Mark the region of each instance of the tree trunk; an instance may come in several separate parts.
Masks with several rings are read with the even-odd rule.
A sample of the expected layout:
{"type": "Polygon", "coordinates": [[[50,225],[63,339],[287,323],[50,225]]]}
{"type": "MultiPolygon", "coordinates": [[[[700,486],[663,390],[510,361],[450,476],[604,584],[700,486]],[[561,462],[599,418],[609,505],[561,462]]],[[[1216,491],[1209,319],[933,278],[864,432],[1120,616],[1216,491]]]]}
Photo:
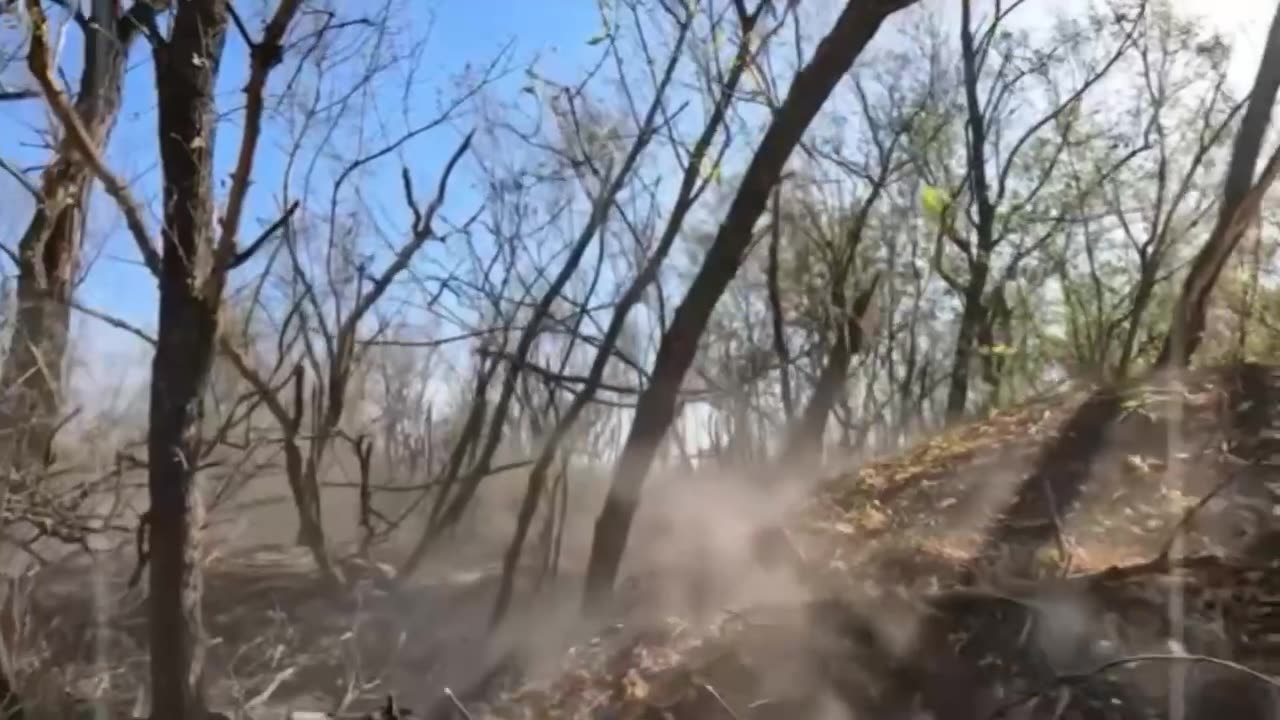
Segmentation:
{"type": "MultiPolygon", "coordinates": [[[[519,337],[512,360],[508,363],[493,415],[479,455],[466,475],[459,476],[453,467],[439,493],[427,528],[401,568],[402,573],[412,572],[440,533],[457,523],[469,506],[487,473],[507,418],[508,409],[522,367],[541,331],[542,324],[577,268],[590,244],[606,221],[614,199],[621,193],[656,128],[663,97],[675,74],[690,25],[682,24],[673,48],[655,88],[655,94],[639,126],[639,131],[616,174],[611,176],[602,194],[594,203],[586,224],[571,248],[567,258],[534,309],[531,318],[519,337]],[[446,493],[456,483],[460,489],[445,505],[446,493]]],[[[535,464],[517,524],[516,538],[508,551],[493,622],[500,619],[511,596],[516,562],[545,479],[546,468],[535,464]]],[[[605,354],[612,345],[602,344],[600,352],[605,354]]],[[[552,459],[544,452],[547,464],[552,459]]],[[[550,446],[550,454],[554,454],[555,446],[550,446]]]]}
{"type": "MultiPolygon", "coordinates": [[[[677,195],[661,236],[642,268],[621,295],[598,347],[586,380],[547,438],[531,470],[524,498],[518,515],[516,531],[505,555],[503,572],[491,620],[495,626],[505,616],[513,596],[516,570],[528,531],[548,477],[548,472],[569,432],[595,396],[631,309],[642,300],[646,291],[658,278],[660,270],[701,190],[696,187],[703,163],[730,107],[736,89],[749,63],[750,49],[741,44],[705,124],[688,157],[677,195]]],[[[740,17],[742,34],[752,33],[765,6],[760,4],[755,13],[740,17]]],[[[556,540],[555,557],[558,564],[564,519],[561,515],[561,531],[556,540]]],[[[659,284],[660,317],[665,321],[661,306],[662,292],[659,284]]],[[[567,508],[567,494],[560,506],[567,508]]]]}
{"type": "Polygon", "coordinates": [[[320,495],[314,463],[309,458],[305,460],[298,442],[297,434],[286,431],[283,443],[285,459],[286,476],[298,515],[299,525],[296,542],[309,550],[326,585],[332,589],[340,588],[344,580],[329,556],[322,518],[320,495]]]}
{"type": "MultiPolygon", "coordinates": [[[[1128,377],[1136,354],[1138,334],[1152,297],[1157,280],[1156,275],[1159,266],[1155,261],[1144,262],[1136,287],[1119,359],[1115,370],[1114,377],[1121,380],[1128,377]]],[[[1105,354],[1101,360],[1105,365],[1105,354]]]]}
{"type": "MultiPolygon", "coordinates": [[[[843,394],[852,360],[861,350],[866,339],[864,331],[879,280],[878,275],[864,291],[856,297],[849,317],[836,325],[836,337],[804,412],[792,428],[782,459],[785,466],[806,461],[813,455],[820,452],[828,418],[843,394]]],[[[833,290],[834,307],[844,310],[844,294],[842,289],[833,290]]]]}
{"type": "Polygon", "coordinates": [[[584,602],[589,609],[597,608],[610,599],[644,481],[659,444],[673,420],[679,390],[715,306],[739,268],[757,222],[789,156],[831,92],[874,35],[885,18],[915,0],[848,1],[830,33],[819,44],[809,63],[798,71],[786,97],[772,119],[744,175],[737,192],[699,270],[660,342],[650,385],[639,396],[630,432],[617,464],[609,493],[596,523],[587,573],[584,602]]]}
{"type": "MultiPolygon", "coordinates": [[[[80,160],[70,133],[64,133],[41,179],[41,198],[19,242],[15,326],[0,375],[6,400],[0,407],[0,447],[13,468],[29,468],[45,459],[61,407],[62,385],[70,322],[70,305],[79,264],[82,220],[92,179],[90,169],[80,160]]],[[[82,71],[75,109],[96,148],[105,145],[118,115],[126,57],[139,20],[149,7],[136,7],[123,17],[117,17],[115,0],[93,0],[91,15],[99,30],[85,33],[82,71]]]]}
{"type": "Polygon", "coordinates": [[[784,420],[788,425],[793,421],[794,407],[791,380],[791,359],[785,332],[785,321],[779,279],[779,247],[781,243],[781,188],[775,187],[773,194],[773,213],[770,240],[768,248],[767,283],[767,295],[770,308],[773,346],[779,362],[779,388],[784,420]]]}
{"type": "MultiPolygon", "coordinates": [[[[344,580],[329,556],[323,523],[319,482],[317,477],[319,457],[324,453],[324,446],[334,427],[326,423],[323,430],[313,433],[309,453],[305,460],[298,440],[304,415],[305,377],[303,367],[300,363],[295,369],[293,379],[293,414],[285,428],[283,445],[285,454],[286,475],[298,514],[299,528],[296,541],[311,552],[323,580],[330,589],[336,590],[344,584],[344,580]]],[[[337,416],[324,418],[325,423],[332,421],[336,426],[337,416]]]]}
{"type": "Polygon", "coordinates": [[[155,720],[183,720],[203,717],[203,629],[200,611],[201,584],[199,541],[202,507],[195,468],[199,455],[204,393],[212,367],[225,269],[214,265],[215,220],[212,173],[215,114],[215,82],[229,18],[227,0],[188,0],[178,6],[169,42],[156,47],[154,58],[157,82],[159,143],[164,180],[164,221],[157,345],[153,363],[149,421],[150,567],[149,591],[152,715],[155,720]]]}
{"type": "Polygon", "coordinates": [[[963,301],[963,310],[954,353],[947,405],[947,420],[956,420],[964,415],[967,407],[973,356],[977,334],[985,319],[986,309],[983,303],[990,269],[990,256],[995,244],[995,209],[990,197],[986,165],[986,124],[978,87],[979,76],[978,59],[973,34],[970,0],[962,0],[961,49],[968,121],[969,152],[968,156],[970,193],[977,207],[976,249],[969,261],[969,279],[963,301]]]}
{"type": "Polygon", "coordinates": [[[1259,212],[1262,196],[1280,170],[1280,149],[1273,153],[1264,170],[1262,178],[1255,184],[1254,179],[1258,157],[1280,86],[1280,7],[1273,20],[1246,110],[1236,137],[1216,224],[1204,246],[1194,260],[1174,309],[1173,320],[1157,361],[1159,367],[1186,367],[1199,344],[1204,331],[1209,298],[1223,268],[1252,219],[1259,212]]]}
{"type": "Polygon", "coordinates": [[[978,331],[985,318],[985,310],[980,289],[986,285],[986,272],[971,279],[963,301],[963,308],[953,358],[948,390],[947,411],[947,419],[954,420],[963,417],[967,408],[970,382],[974,353],[978,331]]]}

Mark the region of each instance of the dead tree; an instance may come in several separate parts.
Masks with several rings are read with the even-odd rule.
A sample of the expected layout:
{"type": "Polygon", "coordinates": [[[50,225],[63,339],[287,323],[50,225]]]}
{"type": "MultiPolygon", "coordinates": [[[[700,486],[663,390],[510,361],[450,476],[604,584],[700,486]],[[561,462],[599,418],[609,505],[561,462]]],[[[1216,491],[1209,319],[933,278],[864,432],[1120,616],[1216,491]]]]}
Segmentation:
{"type": "Polygon", "coordinates": [[[584,603],[589,608],[597,608],[610,598],[644,482],[661,441],[673,421],[680,386],[696,354],[698,343],[715,307],[743,261],[756,224],[788,158],[840,79],[844,76],[889,15],[912,4],[914,0],[879,0],[878,2],[848,2],[830,32],[822,39],[809,62],[797,72],[789,91],[773,117],[748,166],[726,216],[716,234],[702,264],[661,338],[650,383],[639,397],[631,429],[620,456],[602,512],[597,519],[587,574],[584,603]]]}
{"type": "Polygon", "coordinates": [[[149,584],[152,714],[154,718],[200,718],[203,714],[203,622],[201,616],[202,578],[198,529],[204,518],[192,459],[199,456],[204,389],[211,371],[226,269],[231,259],[223,247],[216,247],[212,165],[216,70],[220,62],[228,21],[228,5],[218,0],[197,0],[183,4],[175,15],[170,39],[155,52],[161,160],[165,181],[159,316],[156,351],[153,359],[148,442],[149,478],[149,584]]]}
{"type": "Polygon", "coordinates": [[[1222,269],[1260,208],[1263,197],[1280,171],[1280,149],[1274,150],[1255,183],[1255,170],[1280,86],[1280,7],[1273,20],[1248,102],[1234,144],[1215,226],[1192,264],[1175,305],[1171,325],[1157,360],[1157,367],[1185,367],[1200,343],[1204,332],[1209,300],[1222,269]]]}
{"type": "MultiPolygon", "coordinates": [[[[412,141],[447,124],[468,101],[501,75],[507,54],[502,52],[457,96],[430,117],[366,147],[361,141],[354,156],[337,158],[336,175],[324,199],[325,210],[313,215],[301,209],[311,199],[308,184],[297,199],[289,177],[284,178],[285,216],[276,224],[284,237],[279,254],[286,266],[277,272],[270,261],[253,283],[256,287],[248,313],[265,309],[260,290],[271,279],[291,289],[281,312],[271,359],[258,363],[248,318],[241,338],[225,331],[218,336],[219,350],[261,400],[267,414],[277,426],[284,463],[284,472],[298,517],[297,543],[309,551],[324,582],[332,590],[344,586],[346,578],[332,557],[322,518],[321,484],[336,440],[342,440],[351,392],[365,364],[369,336],[378,337],[384,329],[370,328],[378,307],[431,243],[445,243],[451,234],[468,232],[470,221],[454,228],[438,216],[455,169],[470,150],[472,135],[467,133],[448,159],[438,183],[424,199],[415,187],[410,167],[402,166],[400,175],[408,221],[402,235],[393,242],[385,267],[375,268],[371,257],[361,257],[351,242],[357,234],[356,221],[347,221],[344,200],[366,170],[407,148],[412,141]],[[307,241],[319,241],[319,259],[309,264],[307,241]],[[306,220],[319,216],[318,232],[308,234],[306,220]]],[[[317,75],[338,71],[354,60],[343,52],[331,60],[331,38],[345,28],[372,27],[375,33],[384,32],[392,20],[388,4],[376,18],[347,21],[329,15],[308,32],[299,54],[317,75]]],[[[334,100],[326,92],[313,92],[295,107],[303,118],[288,150],[289,162],[301,164],[309,127],[332,134],[347,113],[337,109],[323,122],[320,107],[334,100]]],[[[358,59],[362,64],[354,88],[370,88],[393,63],[379,52],[358,59]]],[[[356,90],[344,87],[336,91],[340,97],[356,90]]],[[[331,102],[334,108],[344,108],[345,102],[331,102]]]]}
{"type": "MultiPolygon", "coordinates": [[[[71,301],[78,274],[83,217],[93,174],[77,152],[76,139],[65,132],[56,146],[53,159],[41,175],[35,210],[20,240],[17,253],[18,270],[14,329],[0,375],[5,400],[0,406],[0,442],[6,462],[18,470],[45,459],[61,407],[63,373],[70,323],[71,301]]],[[[116,0],[93,0],[87,17],[76,11],[75,19],[83,34],[83,65],[74,110],[95,146],[103,146],[111,135],[121,103],[124,66],[134,39],[154,28],[156,9],[148,2],[136,2],[122,15],[116,0]]]]}
{"type": "MultiPolygon", "coordinates": [[[[397,249],[392,261],[365,286],[363,273],[357,284],[356,303],[345,315],[340,315],[336,328],[329,329],[321,312],[315,314],[316,321],[322,324],[324,346],[311,363],[313,374],[326,382],[316,387],[311,397],[311,422],[307,452],[303,451],[302,435],[306,401],[304,364],[298,363],[293,369],[289,403],[252,364],[242,350],[224,335],[220,339],[220,348],[250,385],[259,393],[272,417],[280,424],[286,475],[299,517],[299,543],[309,549],[325,581],[335,589],[345,582],[340,571],[330,560],[321,515],[319,474],[330,445],[337,436],[352,376],[359,363],[361,347],[357,335],[361,323],[425,244],[432,240],[443,241],[445,235],[438,233],[436,215],[444,201],[449,181],[455,168],[470,147],[472,136],[467,134],[449,160],[431,202],[423,206],[406,178],[406,199],[414,218],[410,234],[397,249]]],[[[294,271],[303,273],[291,243],[290,252],[295,258],[294,271]]],[[[305,298],[319,307],[313,295],[308,294],[305,298]]]]}
{"type": "MultiPolygon", "coordinates": [[[[621,194],[630,182],[646,150],[654,138],[666,130],[670,119],[663,106],[667,91],[674,81],[693,20],[687,17],[677,24],[672,49],[661,66],[654,68],[655,94],[642,114],[637,117],[634,137],[616,162],[603,162],[591,156],[599,151],[597,130],[579,112],[579,89],[562,87],[557,95],[564,100],[558,113],[563,132],[571,147],[565,158],[588,189],[590,201],[588,217],[581,230],[569,246],[566,257],[532,308],[530,319],[517,337],[515,349],[508,355],[503,353],[504,371],[486,431],[478,441],[474,439],[474,455],[464,472],[453,471],[445,476],[427,527],[402,565],[401,573],[411,573],[421,562],[432,545],[446,529],[456,525],[475,497],[485,477],[491,475],[493,459],[507,423],[520,376],[529,366],[529,357],[535,343],[546,329],[553,305],[563,297],[564,290],[593,242],[602,242],[604,226],[621,194]]],[[[611,38],[606,52],[616,52],[617,39],[611,38]]]]}
{"type": "Polygon", "coordinates": [[[280,62],[284,36],[301,0],[282,0],[260,40],[248,39],[251,52],[244,130],[220,230],[216,223],[212,157],[216,113],[215,86],[228,26],[234,13],[227,0],[190,0],[178,6],[167,39],[155,38],[152,45],[158,103],[158,139],[164,183],[163,228],[158,252],[138,201],[125,181],[107,168],[99,147],[53,79],[49,55],[48,22],[38,0],[26,0],[33,27],[27,66],[79,155],[118,206],[146,264],[159,280],[159,319],[152,370],[148,442],[150,508],[146,514],[152,702],[152,717],[174,720],[203,717],[203,628],[200,607],[202,585],[199,528],[203,521],[196,466],[203,445],[201,436],[205,390],[211,373],[227,275],[262,246],[263,237],[239,252],[237,237],[243,199],[247,191],[261,125],[262,94],[268,72],[280,62]]]}
{"type": "MultiPolygon", "coordinates": [[[[531,470],[525,495],[518,515],[516,531],[504,557],[503,575],[492,618],[495,623],[502,619],[509,607],[514,591],[515,574],[522,550],[555,460],[574,425],[600,390],[606,368],[613,357],[629,313],[643,298],[645,293],[654,283],[692,208],[708,187],[710,179],[703,170],[708,158],[717,165],[729,147],[726,140],[716,152],[715,141],[721,130],[739,84],[748,68],[765,45],[764,41],[755,44],[744,41],[739,44],[702,129],[684,161],[679,189],[663,230],[653,250],[638,273],[627,286],[615,307],[608,326],[601,340],[584,384],[545,440],[531,470]]],[[[748,37],[754,30],[768,3],[760,2],[751,12],[739,5],[737,19],[742,37],[748,37]]],[[[781,28],[779,24],[760,34],[766,40],[781,28]]],[[[686,28],[695,20],[691,13],[680,26],[686,28]]],[[[654,102],[661,101],[661,87],[654,102]]]]}

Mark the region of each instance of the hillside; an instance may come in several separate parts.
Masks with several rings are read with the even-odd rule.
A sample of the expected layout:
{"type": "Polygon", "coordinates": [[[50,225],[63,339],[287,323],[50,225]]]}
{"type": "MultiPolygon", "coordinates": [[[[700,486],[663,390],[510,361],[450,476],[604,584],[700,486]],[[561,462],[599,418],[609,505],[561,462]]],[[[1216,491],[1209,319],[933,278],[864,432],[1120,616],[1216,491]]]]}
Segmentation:
{"type": "Polygon", "coordinates": [[[1078,389],[1018,407],[944,433],[902,454],[829,479],[787,533],[814,598],[795,607],[756,608],[732,613],[703,637],[679,622],[615,654],[571,653],[570,670],[548,686],[517,690],[489,708],[495,717],[797,718],[801,717],[1066,718],[1167,717],[1170,681],[1187,687],[1188,717],[1269,717],[1278,666],[1269,641],[1280,628],[1271,612],[1280,584],[1271,562],[1266,523],[1272,516],[1273,394],[1280,385],[1280,369],[1249,365],[1198,371],[1180,380],[1167,378],[1110,389],[1078,389]]]}
{"type": "MultiPolygon", "coordinates": [[[[1274,394],[1280,386],[1280,368],[1246,364],[1111,388],[1075,388],[950,429],[903,452],[824,479],[783,525],[763,533],[761,561],[775,584],[794,588],[767,601],[743,587],[723,586],[710,613],[670,617],[659,596],[690,577],[633,577],[623,590],[627,607],[602,625],[577,620],[575,577],[542,591],[494,637],[482,631],[496,579],[486,570],[394,590],[359,582],[350,598],[331,598],[320,592],[304,552],[262,550],[212,558],[206,572],[206,623],[215,640],[209,652],[218,703],[267,718],[291,708],[356,712],[387,692],[434,717],[541,717],[808,718],[842,707],[855,717],[904,718],[923,708],[939,720],[992,717],[1005,704],[1012,717],[1166,717],[1171,664],[1183,668],[1192,700],[1217,682],[1233,700],[1274,684],[1225,661],[1271,673],[1272,596],[1280,591],[1266,531],[1273,515],[1274,394]],[[1171,658],[1174,651],[1215,658],[1193,662],[1171,658]]],[[[139,595],[125,585],[132,563],[125,557],[96,596],[120,599],[106,617],[78,587],[79,568],[39,579],[30,609],[36,627],[60,627],[30,659],[66,667],[59,679],[83,698],[98,698],[137,714],[138,660],[145,642],[139,595]],[[115,659],[118,669],[101,671],[103,657],[115,659]]]]}
{"type": "Polygon", "coordinates": [[[1280,1],[1192,7],[1188,0],[959,0],[616,0],[491,4],[421,0],[0,0],[0,167],[9,226],[0,248],[0,719],[254,720],[380,717],[798,720],[1280,717],[1273,658],[1280,587],[1280,364],[1280,349],[1280,217],[1270,210],[1280,164],[1273,123],[1280,87],[1280,1]],[[1141,377],[1153,367],[1170,374],[1101,388],[1092,379],[1141,377]]]}

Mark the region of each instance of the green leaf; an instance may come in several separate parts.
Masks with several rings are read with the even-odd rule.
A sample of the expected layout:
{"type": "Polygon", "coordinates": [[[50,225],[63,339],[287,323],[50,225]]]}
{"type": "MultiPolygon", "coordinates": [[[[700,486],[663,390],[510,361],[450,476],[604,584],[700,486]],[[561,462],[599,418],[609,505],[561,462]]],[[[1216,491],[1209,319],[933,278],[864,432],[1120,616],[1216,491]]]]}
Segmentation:
{"type": "Polygon", "coordinates": [[[702,179],[713,183],[717,185],[721,185],[721,172],[720,165],[711,158],[704,158],[700,168],[702,179]]]}
{"type": "Polygon", "coordinates": [[[609,39],[610,33],[606,30],[605,30],[589,39],[587,42],[587,46],[595,46],[600,44],[609,39]]]}
{"type": "Polygon", "coordinates": [[[951,202],[944,191],[932,185],[925,185],[921,192],[921,204],[926,214],[933,219],[939,219],[945,214],[951,203],[951,202]]]}

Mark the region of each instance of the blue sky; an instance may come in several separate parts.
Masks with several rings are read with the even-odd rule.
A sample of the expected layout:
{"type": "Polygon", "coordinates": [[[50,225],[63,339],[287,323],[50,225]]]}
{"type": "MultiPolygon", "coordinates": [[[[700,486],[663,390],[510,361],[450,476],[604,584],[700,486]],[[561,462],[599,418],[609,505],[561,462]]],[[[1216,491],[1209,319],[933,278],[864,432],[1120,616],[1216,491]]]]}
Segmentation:
{"type": "MultiPolygon", "coordinates": [[[[409,35],[420,36],[431,28],[422,71],[427,75],[412,103],[410,122],[432,116],[438,91],[447,92],[449,77],[469,62],[483,64],[510,41],[516,64],[538,55],[540,70],[556,75],[569,74],[586,59],[587,41],[599,28],[599,14],[593,0],[555,0],[551,2],[509,2],[449,0],[407,0],[403,28],[409,35]]],[[[138,253],[110,200],[97,192],[91,203],[89,246],[102,248],[78,298],[87,305],[144,327],[154,327],[156,293],[154,280],[137,264],[138,253]]],[[[158,228],[158,172],[155,134],[153,72],[145,47],[135,44],[126,81],[124,108],[108,149],[110,164],[118,174],[133,181],[135,193],[151,206],[153,232],[158,228]]],[[[39,101],[0,104],[0,156],[13,165],[29,167],[42,163],[47,155],[35,144],[48,122],[39,101]]],[[[283,160],[268,127],[258,153],[255,173],[259,186],[252,190],[240,232],[249,239],[277,214],[276,188],[283,160]]],[[[406,163],[412,166],[420,196],[434,190],[438,170],[459,140],[460,128],[444,128],[427,134],[405,148],[406,163]]],[[[230,33],[220,75],[220,108],[234,108],[241,102],[247,52],[237,33],[230,33]]],[[[30,213],[31,200],[7,175],[0,180],[4,209],[0,211],[0,239],[14,247],[30,213]]],[[[80,318],[76,324],[83,343],[102,351],[124,350],[137,358],[135,340],[92,319],[80,318]]],[[[239,145],[238,114],[220,128],[217,144],[218,180],[225,177],[239,145]]],[[[81,45],[76,29],[67,30],[61,55],[68,78],[77,78],[81,45]]],[[[395,201],[388,209],[402,212],[396,157],[380,169],[394,183],[395,201]]],[[[26,75],[19,60],[3,73],[6,86],[21,86],[26,75]]],[[[453,183],[451,201],[468,204],[466,184],[453,183]]],[[[400,105],[400,86],[385,88],[386,100],[380,106],[400,105]]],[[[519,89],[519,73],[501,89],[511,93],[519,89]]],[[[257,4],[241,0],[240,6],[253,9],[257,4]]],[[[246,17],[252,31],[261,24],[246,17]]]]}
{"type": "MultiPolygon", "coordinates": [[[[433,22],[424,70],[429,76],[414,97],[410,115],[419,120],[432,114],[436,89],[447,91],[447,78],[469,61],[482,64],[510,41],[517,64],[539,54],[539,71],[563,79],[571,78],[597,53],[586,41],[599,32],[600,22],[596,0],[401,0],[409,10],[400,25],[411,34],[419,34],[433,22]]],[[[153,279],[137,265],[138,254],[109,199],[97,195],[91,205],[90,246],[103,248],[79,298],[86,304],[144,327],[154,327],[156,293],[153,279]]],[[[158,194],[152,69],[145,49],[137,45],[132,55],[121,117],[107,154],[115,172],[136,181],[136,192],[150,202],[158,194]]],[[[1210,4],[1210,0],[1174,0],[1178,8],[1207,15],[1222,29],[1240,31],[1237,76],[1246,84],[1255,70],[1257,54],[1274,6],[1270,0],[1210,4]]],[[[95,363],[103,381],[145,377],[148,355],[134,339],[83,316],[77,320],[78,337],[99,362],[95,363]]],[[[48,124],[40,102],[0,103],[0,158],[23,167],[43,162],[46,153],[29,147],[48,124]]],[[[252,192],[242,225],[241,236],[250,237],[277,215],[275,188],[281,173],[281,156],[269,131],[260,147],[255,175],[260,186],[252,192]]],[[[405,148],[403,161],[412,167],[420,195],[433,191],[440,167],[457,142],[463,128],[451,127],[429,133],[405,148]]],[[[0,175],[0,239],[13,247],[29,215],[30,201],[11,179],[0,175]]],[[[223,108],[237,107],[246,73],[246,48],[234,31],[229,37],[221,73],[220,101],[223,108]]],[[[218,137],[218,179],[225,177],[238,146],[238,117],[233,116],[218,137]]],[[[404,217],[395,158],[389,158],[379,170],[389,192],[384,193],[388,211],[404,217]]],[[[67,34],[62,56],[68,77],[77,77],[80,42],[73,28],[67,34]]],[[[474,207],[478,198],[460,181],[451,186],[451,204],[474,207]]],[[[22,82],[21,61],[3,73],[8,86],[22,82]]],[[[399,86],[385,89],[386,105],[401,106],[399,86]]],[[[502,87],[507,94],[517,92],[523,80],[518,74],[502,87]]],[[[237,1],[245,12],[275,2],[237,1]]],[[[12,30],[0,30],[0,42],[11,48],[12,30]]],[[[950,4],[936,0],[921,3],[938,11],[950,4]]],[[[1083,4],[1086,0],[1065,0],[1056,10],[1083,4]]],[[[250,18],[251,29],[261,25],[250,18]]],[[[152,229],[159,227],[153,214],[152,229]]]]}

